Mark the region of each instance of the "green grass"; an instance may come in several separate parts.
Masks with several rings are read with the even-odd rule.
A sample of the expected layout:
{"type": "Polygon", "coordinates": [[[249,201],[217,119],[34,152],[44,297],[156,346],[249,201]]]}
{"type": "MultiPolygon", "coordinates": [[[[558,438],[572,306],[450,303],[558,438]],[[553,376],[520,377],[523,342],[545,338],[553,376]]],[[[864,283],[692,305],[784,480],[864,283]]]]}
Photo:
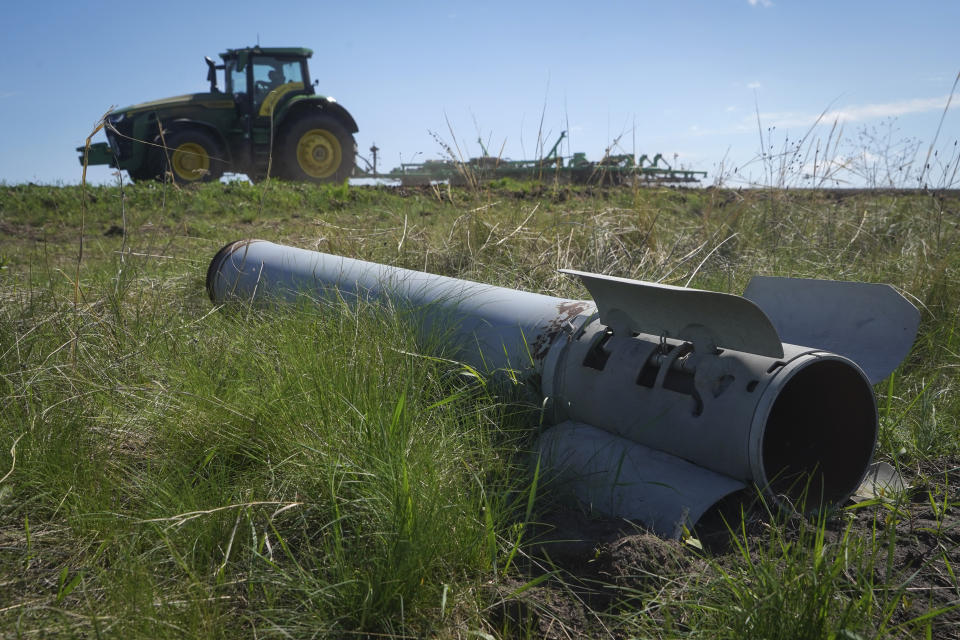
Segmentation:
{"type": "MultiPolygon", "coordinates": [[[[432,627],[430,616],[450,575],[490,575],[497,563],[496,548],[482,544],[511,512],[497,494],[510,488],[505,481],[481,483],[486,473],[520,479],[507,452],[524,432],[510,428],[517,414],[445,361],[418,357],[408,329],[382,312],[332,305],[271,313],[210,314],[197,292],[197,278],[165,279],[163,287],[146,296],[150,278],[123,275],[88,284],[83,305],[20,300],[3,314],[4,425],[17,433],[16,463],[4,484],[4,536],[24,553],[4,554],[7,602],[25,602],[13,628],[27,629],[50,613],[25,603],[36,596],[62,612],[99,610],[110,615],[111,636],[228,635],[244,629],[425,631],[432,627]],[[27,336],[16,332],[42,309],[47,322],[27,336]]],[[[95,619],[65,620],[64,631],[96,630],[95,619]]]]}
{"type": "Polygon", "coordinates": [[[85,206],[79,187],[0,186],[0,637],[311,637],[364,635],[462,637],[542,636],[550,621],[596,637],[939,637],[958,633],[955,617],[924,617],[960,600],[956,483],[960,454],[960,198],[954,194],[925,194],[582,188],[506,184],[484,189],[369,189],[267,182],[200,185],[184,189],[152,184],[89,188],[85,206]],[[587,296],[578,283],[555,273],[562,266],[737,293],[754,273],[890,282],[922,307],[921,332],[913,351],[891,379],[877,386],[882,430],[877,457],[897,464],[919,488],[910,504],[879,502],[849,512],[845,519],[799,524],[772,513],[732,522],[726,550],[678,548],[687,565],[663,567],[658,576],[597,574],[538,555],[535,547],[553,534],[535,524],[555,506],[549,486],[534,486],[525,455],[538,425],[537,409],[521,385],[505,388],[443,357],[444,346],[419,344],[404,321],[375,307],[324,303],[279,310],[213,310],[202,284],[208,262],[223,243],[252,236],[338,254],[556,295],[587,296]],[[74,289],[82,216],[85,228],[78,297],[74,289]],[[939,580],[934,591],[914,589],[927,574],[939,580]]]}

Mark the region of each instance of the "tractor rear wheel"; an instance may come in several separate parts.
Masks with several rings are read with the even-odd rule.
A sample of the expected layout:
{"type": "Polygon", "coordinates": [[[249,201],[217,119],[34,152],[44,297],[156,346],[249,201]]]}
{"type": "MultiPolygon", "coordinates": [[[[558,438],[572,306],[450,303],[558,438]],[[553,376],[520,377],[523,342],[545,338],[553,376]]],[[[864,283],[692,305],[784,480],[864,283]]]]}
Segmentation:
{"type": "Polygon", "coordinates": [[[185,184],[218,180],[223,174],[225,166],[224,150],[214,136],[200,129],[186,129],[175,132],[166,138],[167,147],[164,151],[163,164],[172,175],[175,182],[185,184]]]}
{"type": "Polygon", "coordinates": [[[310,113],[300,116],[282,129],[278,142],[280,176],[287,179],[317,182],[340,182],[346,180],[351,174],[354,166],[356,149],[353,137],[337,119],[321,113],[310,113]]]}

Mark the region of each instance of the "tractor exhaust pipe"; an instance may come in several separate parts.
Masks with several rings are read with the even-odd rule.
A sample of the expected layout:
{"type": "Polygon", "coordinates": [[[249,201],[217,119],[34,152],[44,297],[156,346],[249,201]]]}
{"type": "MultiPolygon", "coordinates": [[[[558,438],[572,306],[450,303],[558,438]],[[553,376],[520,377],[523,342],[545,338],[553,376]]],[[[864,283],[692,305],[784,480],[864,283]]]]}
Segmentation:
{"type": "Polygon", "coordinates": [[[255,240],[244,240],[224,246],[211,261],[206,282],[211,301],[290,301],[307,294],[382,300],[400,308],[415,309],[424,335],[442,329],[460,349],[459,358],[486,371],[507,368],[539,374],[548,424],[535,445],[541,464],[557,485],[603,514],[640,520],[660,535],[677,537],[723,496],[753,484],[772,499],[791,508],[810,509],[842,503],[859,486],[872,459],[879,427],[873,385],[897,367],[912,345],[919,321],[919,312],[889,285],[780,278],[754,277],[743,297],[573,271],[593,295],[593,301],[564,299],[392,267],[255,240]]]}

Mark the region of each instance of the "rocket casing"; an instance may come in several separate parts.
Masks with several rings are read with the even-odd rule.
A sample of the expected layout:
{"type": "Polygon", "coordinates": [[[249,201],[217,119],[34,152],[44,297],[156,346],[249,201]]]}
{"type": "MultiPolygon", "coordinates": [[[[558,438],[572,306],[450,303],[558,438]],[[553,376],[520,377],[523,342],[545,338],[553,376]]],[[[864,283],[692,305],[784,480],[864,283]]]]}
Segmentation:
{"type": "Polygon", "coordinates": [[[207,289],[212,302],[219,303],[231,298],[251,300],[256,296],[291,301],[304,295],[331,293],[347,299],[379,300],[399,307],[418,309],[423,332],[442,331],[455,344],[461,345],[460,357],[471,365],[489,370],[504,368],[525,369],[542,362],[548,348],[565,323],[584,313],[592,313],[595,309],[590,302],[569,300],[363,261],[256,240],[244,240],[229,244],[218,253],[208,268],[207,289]]]}
{"type": "MultiPolygon", "coordinates": [[[[594,301],[564,299],[367,262],[253,239],[229,243],[211,260],[206,284],[212,302],[268,300],[289,301],[307,295],[376,300],[396,308],[415,310],[419,329],[428,335],[438,333],[459,347],[458,358],[487,371],[505,368],[540,373],[548,424],[536,447],[543,466],[578,497],[602,513],[641,520],[661,535],[676,536],[723,496],[754,483],[773,498],[813,506],[840,503],[854,491],[867,471],[876,443],[878,419],[871,383],[854,360],[817,347],[782,344],[772,321],[757,304],[737,296],[576,272],[594,296],[594,301]]],[[[868,316],[902,316],[903,334],[912,344],[916,310],[898,295],[882,308],[862,310],[868,316]]],[[[846,299],[851,287],[871,300],[889,291],[859,288],[859,283],[832,283],[846,299]]],[[[900,360],[890,355],[874,375],[900,360]]],[[[830,281],[816,281],[817,290],[831,289],[830,281]]],[[[864,317],[851,318],[851,327],[864,325],[864,317]]],[[[905,353],[902,336],[896,348],[905,353]]]]}

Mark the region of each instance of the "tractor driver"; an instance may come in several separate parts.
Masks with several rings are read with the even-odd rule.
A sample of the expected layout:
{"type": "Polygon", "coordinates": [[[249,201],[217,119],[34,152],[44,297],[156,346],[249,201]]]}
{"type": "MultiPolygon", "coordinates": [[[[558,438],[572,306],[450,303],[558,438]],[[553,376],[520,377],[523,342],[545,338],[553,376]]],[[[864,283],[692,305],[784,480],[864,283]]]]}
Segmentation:
{"type": "Polygon", "coordinates": [[[273,89],[282,85],[286,82],[283,72],[281,68],[276,68],[269,71],[268,75],[269,81],[269,89],[273,89]]]}
{"type": "Polygon", "coordinates": [[[267,80],[257,80],[255,83],[255,101],[258,105],[274,90],[278,87],[282,86],[286,81],[282,68],[276,67],[270,69],[267,74],[267,80]]]}

